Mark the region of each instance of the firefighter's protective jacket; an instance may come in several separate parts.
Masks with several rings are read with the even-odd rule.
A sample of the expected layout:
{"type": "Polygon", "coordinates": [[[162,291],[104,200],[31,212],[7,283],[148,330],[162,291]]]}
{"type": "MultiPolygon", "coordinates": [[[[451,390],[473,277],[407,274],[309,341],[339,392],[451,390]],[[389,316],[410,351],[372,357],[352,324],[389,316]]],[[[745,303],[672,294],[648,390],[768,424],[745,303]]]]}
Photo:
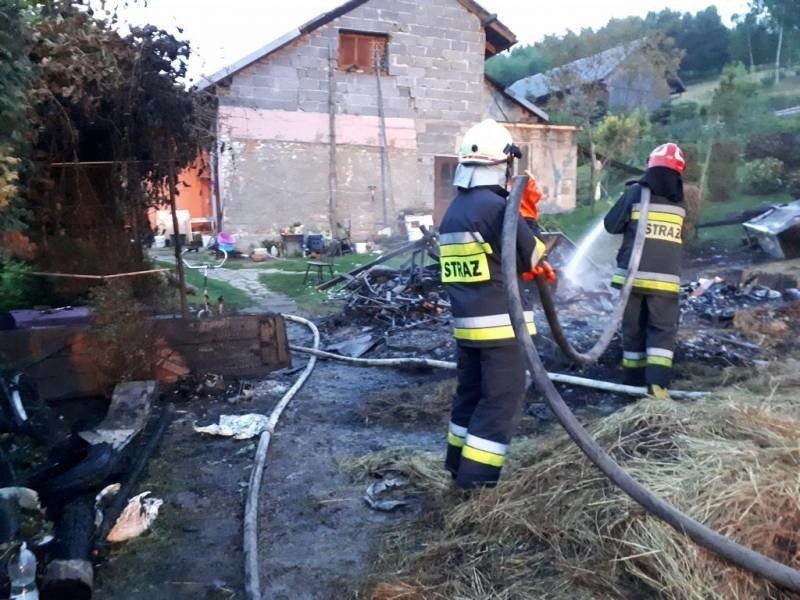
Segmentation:
{"type": "MultiPolygon", "coordinates": [[[[506,201],[503,195],[506,191],[494,186],[460,189],[444,216],[440,228],[440,251],[441,279],[451,300],[455,338],[459,344],[470,346],[498,346],[514,343],[514,334],[508,312],[501,265],[502,229],[506,201]]],[[[544,244],[536,238],[526,223],[520,218],[517,233],[517,267],[519,273],[532,270],[531,259],[535,249],[542,255],[544,244]]],[[[528,331],[535,334],[531,302],[523,296],[523,303],[528,331]]]]}
{"type": "MultiPolygon", "coordinates": [[[[664,197],[651,195],[646,233],[646,238],[638,271],[634,279],[633,290],[639,293],[666,296],[677,296],[680,291],[680,276],[683,230],[683,224],[686,213],[685,201],[674,202],[664,197]]],[[[639,183],[631,183],[605,217],[604,221],[605,229],[612,234],[623,234],[623,240],[617,255],[617,269],[612,278],[612,285],[619,288],[624,284],[631,255],[639,219],[640,198],[643,186],[639,183]]]]}

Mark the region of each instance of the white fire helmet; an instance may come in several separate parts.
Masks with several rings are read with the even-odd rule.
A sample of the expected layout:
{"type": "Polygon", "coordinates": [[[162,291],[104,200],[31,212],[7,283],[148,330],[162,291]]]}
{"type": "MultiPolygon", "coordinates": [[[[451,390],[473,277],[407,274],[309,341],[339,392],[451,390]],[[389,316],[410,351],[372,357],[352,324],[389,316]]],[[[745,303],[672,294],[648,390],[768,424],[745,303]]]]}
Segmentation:
{"type": "Polygon", "coordinates": [[[514,147],[511,135],[507,129],[492,119],[487,119],[467,130],[458,151],[459,161],[453,181],[454,187],[467,188],[486,186],[506,186],[508,177],[508,160],[515,150],[518,154],[518,149],[514,147]]]}

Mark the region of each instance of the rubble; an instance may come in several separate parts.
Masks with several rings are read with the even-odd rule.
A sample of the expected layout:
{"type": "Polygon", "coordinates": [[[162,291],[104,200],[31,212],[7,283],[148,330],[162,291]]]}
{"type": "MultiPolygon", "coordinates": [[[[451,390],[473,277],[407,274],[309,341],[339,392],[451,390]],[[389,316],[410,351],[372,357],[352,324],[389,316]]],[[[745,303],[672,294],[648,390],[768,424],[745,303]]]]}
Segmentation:
{"type": "Polygon", "coordinates": [[[761,306],[766,302],[781,302],[784,295],[779,291],[760,285],[756,285],[746,281],[741,284],[731,284],[718,277],[710,280],[704,279],[684,285],[681,290],[681,310],[683,317],[694,316],[711,323],[728,323],[733,321],[737,311],[761,306]]]}
{"type": "Polygon", "coordinates": [[[345,315],[360,321],[381,322],[390,328],[407,327],[415,327],[424,322],[434,322],[445,323],[450,304],[444,297],[440,282],[438,264],[401,270],[382,266],[377,266],[361,273],[343,287],[346,293],[345,315]]]}

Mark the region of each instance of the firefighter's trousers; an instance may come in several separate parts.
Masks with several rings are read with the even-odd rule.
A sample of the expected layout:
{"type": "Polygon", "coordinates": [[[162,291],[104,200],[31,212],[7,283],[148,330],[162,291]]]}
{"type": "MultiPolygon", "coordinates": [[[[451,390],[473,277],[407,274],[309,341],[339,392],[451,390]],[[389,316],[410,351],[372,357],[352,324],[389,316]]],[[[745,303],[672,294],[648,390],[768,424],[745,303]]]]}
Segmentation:
{"type": "Polygon", "coordinates": [[[625,374],[625,382],[630,385],[656,385],[667,388],[671,380],[675,343],[680,313],[679,296],[663,296],[631,292],[623,317],[623,367],[625,374]]]}
{"type": "Polygon", "coordinates": [[[453,400],[451,419],[449,427],[446,466],[455,479],[457,487],[464,489],[495,485],[499,477],[513,431],[521,414],[525,390],[525,376],[523,355],[517,344],[495,347],[468,347],[459,345],[457,362],[458,384],[453,400]]]}

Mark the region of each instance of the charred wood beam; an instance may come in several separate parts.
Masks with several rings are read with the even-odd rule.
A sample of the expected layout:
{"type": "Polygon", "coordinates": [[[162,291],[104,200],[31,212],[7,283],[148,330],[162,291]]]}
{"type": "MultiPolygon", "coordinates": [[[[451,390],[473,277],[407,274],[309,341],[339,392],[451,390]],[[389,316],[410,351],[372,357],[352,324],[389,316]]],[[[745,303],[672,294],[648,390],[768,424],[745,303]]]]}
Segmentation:
{"type": "Polygon", "coordinates": [[[65,506],[56,519],[54,532],[55,539],[50,562],[47,567],[44,579],[42,594],[44,600],[88,600],[92,598],[94,581],[91,554],[94,542],[94,494],[86,494],[77,498],[65,506]]]}
{"type": "Polygon", "coordinates": [[[108,534],[125,507],[149,461],[159,445],[174,416],[174,412],[171,407],[164,407],[161,412],[156,429],[152,435],[133,459],[132,466],[128,472],[119,492],[103,516],[103,520],[100,526],[96,546],[105,547],[108,534]]]}

